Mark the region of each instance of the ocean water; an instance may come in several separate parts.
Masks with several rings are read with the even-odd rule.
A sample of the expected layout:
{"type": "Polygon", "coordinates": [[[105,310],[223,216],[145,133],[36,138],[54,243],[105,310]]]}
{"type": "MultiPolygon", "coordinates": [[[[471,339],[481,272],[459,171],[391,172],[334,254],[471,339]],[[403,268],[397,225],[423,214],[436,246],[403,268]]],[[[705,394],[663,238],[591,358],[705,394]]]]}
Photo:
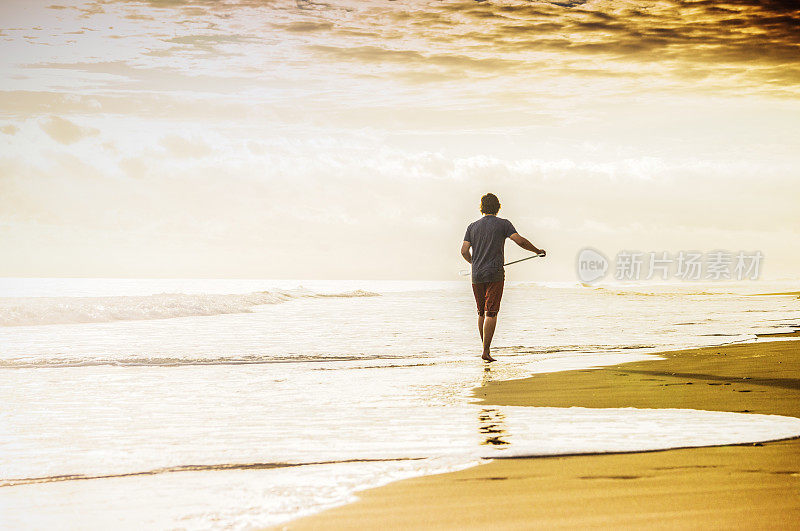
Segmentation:
{"type": "Polygon", "coordinates": [[[800,320],[800,302],[795,296],[752,296],[748,294],[794,289],[789,283],[685,284],[586,288],[569,283],[507,283],[494,345],[498,362],[488,367],[481,363],[471,290],[467,282],[54,279],[0,279],[0,523],[3,528],[40,529],[248,529],[275,524],[353,500],[359,490],[398,479],[469,467],[495,457],[637,450],[759,441],[800,435],[800,420],[779,416],[684,410],[488,407],[475,404],[470,391],[490,381],[520,378],[536,373],[598,366],[643,359],[667,349],[755,340],[755,333],[787,331],[800,320]]]}

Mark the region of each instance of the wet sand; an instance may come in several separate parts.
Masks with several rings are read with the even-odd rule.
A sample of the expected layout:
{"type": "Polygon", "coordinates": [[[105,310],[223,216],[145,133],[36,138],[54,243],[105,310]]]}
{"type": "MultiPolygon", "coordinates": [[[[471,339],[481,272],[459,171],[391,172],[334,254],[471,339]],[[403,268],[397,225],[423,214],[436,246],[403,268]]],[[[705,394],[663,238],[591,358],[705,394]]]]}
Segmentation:
{"type": "Polygon", "coordinates": [[[800,336],[800,329],[790,332],[773,333],[761,334],[757,334],[758,337],[774,337],[778,338],[783,337],[795,337],[800,336]]]}
{"type": "MultiPolygon", "coordinates": [[[[459,472],[410,479],[358,493],[359,501],[285,524],[281,529],[457,528],[461,529],[602,528],[698,528],[800,529],[800,438],[764,443],[616,454],[568,456],[498,460],[459,472]]],[[[522,380],[490,382],[474,391],[483,405],[514,406],[680,408],[772,414],[800,417],[800,341],[777,341],[714,347],[664,353],[665,360],[649,360],[596,369],[540,374],[522,380]]]]}

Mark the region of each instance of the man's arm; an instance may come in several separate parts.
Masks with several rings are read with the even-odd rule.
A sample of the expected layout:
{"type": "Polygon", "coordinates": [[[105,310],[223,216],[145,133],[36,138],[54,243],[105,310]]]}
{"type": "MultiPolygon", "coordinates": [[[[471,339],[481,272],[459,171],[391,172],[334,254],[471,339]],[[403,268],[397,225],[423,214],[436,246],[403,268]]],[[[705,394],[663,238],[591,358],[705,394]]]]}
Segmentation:
{"type": "Polygon", "coordinates": [[[517,233],[513,233],[508,237],[518,245],[524,249],[533,252],[537,254],[542,255],[546,254],[544,250],[540,249],[535,246],[528,240],[517,233]]]}
{"type": "Polygon", "coordinates": [[[461,254],[464,259],[469,263],[471,264],[472,260],[470,249],[472,244],[468,241],[463,241],[461,249],[461,254]]]}

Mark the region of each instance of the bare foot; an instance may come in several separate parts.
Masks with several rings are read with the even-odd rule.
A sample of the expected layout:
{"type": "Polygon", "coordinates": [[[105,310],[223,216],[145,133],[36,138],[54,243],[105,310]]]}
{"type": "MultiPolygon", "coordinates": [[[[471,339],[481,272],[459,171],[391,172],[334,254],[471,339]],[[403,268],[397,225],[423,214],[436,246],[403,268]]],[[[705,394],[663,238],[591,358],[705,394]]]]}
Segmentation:
{"type": "Polygon", "coordinates": [[[491,354],[485,353],[482,355],[482,359],[487,362],[493,362],[497,360],[490,355],[491,354]]]}

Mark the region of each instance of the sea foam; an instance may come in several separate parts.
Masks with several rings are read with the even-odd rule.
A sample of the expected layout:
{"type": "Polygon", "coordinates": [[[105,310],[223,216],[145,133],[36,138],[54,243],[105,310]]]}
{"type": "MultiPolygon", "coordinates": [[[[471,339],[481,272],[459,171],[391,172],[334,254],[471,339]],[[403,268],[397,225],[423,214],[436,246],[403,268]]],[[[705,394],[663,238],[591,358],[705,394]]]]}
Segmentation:
{"type": "Polygon", "coordinates": [[[251,312],[255,306],[274,304],[302,298],[345,298],[378,296],[379,294],[362,290],[355,290],[336,293],[319,293],[301,289],[252,292],[243,294],[194,294],[170,293],[136,296],[85,297],[26,297],[0,298],[0,326],[18,326],[83,323],[135,320],[164,319],[180,317],[201,316],[251,312]]]}

